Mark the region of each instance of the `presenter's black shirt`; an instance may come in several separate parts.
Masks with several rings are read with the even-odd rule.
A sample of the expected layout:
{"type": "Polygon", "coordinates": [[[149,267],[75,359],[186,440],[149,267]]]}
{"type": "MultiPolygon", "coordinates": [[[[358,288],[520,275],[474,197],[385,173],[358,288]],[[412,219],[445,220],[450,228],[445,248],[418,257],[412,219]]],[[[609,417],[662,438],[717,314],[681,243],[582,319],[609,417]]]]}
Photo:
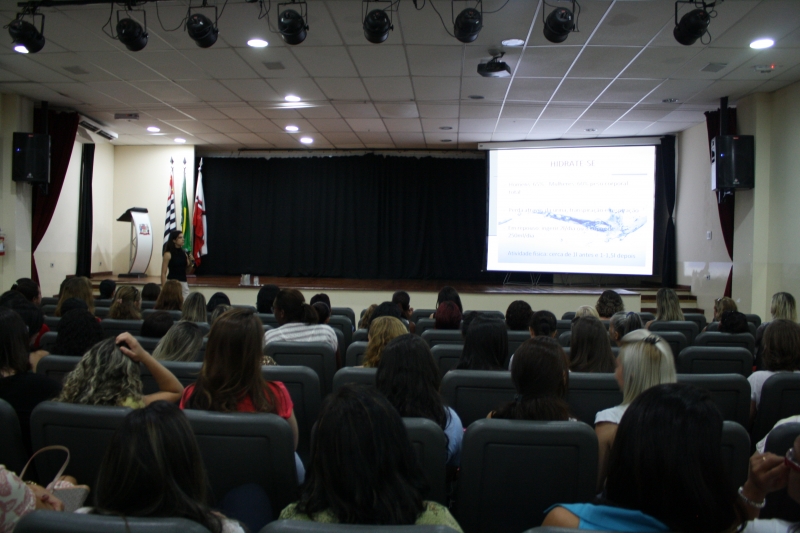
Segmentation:
{"type": "Polygon", "coordinates": [[[168,266],[168,270],[167,279],[178,280],[176,281],[187,282],[186,271],[188,263],[186,253],[182,250],[171,252],[171,257],[168,266]]]}

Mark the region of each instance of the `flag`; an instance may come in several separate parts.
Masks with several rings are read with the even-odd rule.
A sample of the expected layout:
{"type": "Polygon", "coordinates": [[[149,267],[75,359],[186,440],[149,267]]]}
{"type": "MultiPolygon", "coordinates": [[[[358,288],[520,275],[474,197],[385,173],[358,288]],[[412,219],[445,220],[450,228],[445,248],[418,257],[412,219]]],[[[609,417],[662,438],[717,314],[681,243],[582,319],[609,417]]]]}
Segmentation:
{"type": "Polygon", "coordinates": [[[182,193],[182,222],[181,229],[184,236],[184,244],[183,248],[187,253],[192,254],[192,222],[190,219],[189,207],[188,205],[186,183],[186,169],[184,166],[184,173],[182,193]]]}
{"type": "Polygon", "coordinates": [[[175,195],[173,181],[173,173],[171,169],[170,180],[170,187],[166,212],[164,235],[164,244],[168,243],[170,231],[177,230],[176,217],[175,195]]]}
{"type": "Polygon", "coordinates": [[[207,237],[207,223],[202,180],[202,158],[198,170],[198,178],[195,193],[195,199],[193,216],[194,236],[194,249],[193,253],[196,265],[200,265],[201,261],[201,256],[208,254],[207,237]]]}

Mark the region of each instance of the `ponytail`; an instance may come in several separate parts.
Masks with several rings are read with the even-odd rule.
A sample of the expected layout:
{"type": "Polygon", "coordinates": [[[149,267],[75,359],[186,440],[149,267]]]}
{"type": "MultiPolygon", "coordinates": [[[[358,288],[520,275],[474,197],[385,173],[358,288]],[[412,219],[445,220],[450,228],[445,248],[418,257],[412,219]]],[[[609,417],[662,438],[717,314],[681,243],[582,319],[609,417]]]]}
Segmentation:
{"type": "Polygon", "coordinates": [[[310,305],[304,302],[301,307],[302,315],[301,322],[311,325],[318,323],[319,317],[316,310],[310,305]]]}

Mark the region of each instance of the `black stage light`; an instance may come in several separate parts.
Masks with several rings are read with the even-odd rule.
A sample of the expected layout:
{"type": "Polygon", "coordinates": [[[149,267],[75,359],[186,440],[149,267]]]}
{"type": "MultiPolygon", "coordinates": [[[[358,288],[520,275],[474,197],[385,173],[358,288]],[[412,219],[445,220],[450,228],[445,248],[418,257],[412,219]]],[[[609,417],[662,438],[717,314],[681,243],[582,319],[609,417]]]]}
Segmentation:
{"type": "Polygon", "coordinates": [[[188,19],[186,28],[189,35],[196,43],[200,48],[209,48],[216,42],[219,31],[214,25],[208,17],[199,13],[194,13],[188,19]]]}
{"type": "Polygon", "coordinates": [[[460,42],[469,43],[476,40],[482,28],[482,17],[481,12],[473,8],[466,8],[456,18],[454,25],[454,35],[460,42]]]}
{"type": "Polygon", "coordinates": [[[551,42],[556,43],[561,43],[565,41],[570,33],[574,30],[575,26],[573,12],[566,8],[560,7],[552,11],[548,16],[545,22],[543,32],[546,39],[551,42]]]}
{"type": "Polygon", "coordinates": [[[32,24],[19,18],[17,18],[9,24],[8,29],[14,45],[14,49],[18,52],[23,53],[37,53],[45,46],[45,39],[41,32],[32,24]]]}
{"type": "Polygon", "coordinates": [[[280,13],[278,23],[278,30],[284,42],[290,45],[296,45],[301,43],[306,39],[308,27],[301,14],[291,9],[287,9],[280,13]]]}
{"type": "Polygon", "coordinates": [[[684,15],[674,29],[673,34],[677,42],[683,45],[690,46],[707,33],[710,20],[710,15],[703,9],[695,9],[684,15]]]}
{"type": "Polygon", "coordinates": [[[147,45],[148,39],[148,34],[139,23],[131,18],[125,18],[118,21],[116,31],[120,42],[124,44],[128,50],[136,52],[142,50],[147,45]]]}
{"type": "Polygon", "coordinates": [[[364,33],[367,40],[372,43],[379,44],[385,41],[388,37],[390,31],[393,27],[387,13],[384,10],[376,9],[369,12],[365,18],[363,24],[364,33]]]}

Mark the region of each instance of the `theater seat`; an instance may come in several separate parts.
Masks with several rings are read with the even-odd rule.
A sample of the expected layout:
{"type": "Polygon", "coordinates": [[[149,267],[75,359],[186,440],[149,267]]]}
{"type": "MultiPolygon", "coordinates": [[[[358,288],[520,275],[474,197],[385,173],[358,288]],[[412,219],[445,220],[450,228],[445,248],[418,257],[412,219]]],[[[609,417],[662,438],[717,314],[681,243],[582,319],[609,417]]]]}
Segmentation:
{"type": "Polygon", "coordinates": [[[464,345],[464,338],[459,330],[440,330],[432,329],[426,331],[421,335],[422,339],[426,341],[431,348],[439,344],[457,344],[464,345]]]}
{"type": "Polygon", "coordinates": [[[356,329],[353,333],[351,340],[353,342],[361,341],[366,342],[368,341],[368,329],[356,329]]]}
{"type": "Polygon", "coordinates": [[[335,353],[332,347],[325,343],[285,342],[273,342],[265,347],[265,353],[273,358],[279,365],[294,366],[307,366],[316,372],[320,380],[321,393],[323,397],[331,391],[333,377],[336,371],[336,360],[335,353]]]}
{"type": "MultiPolygon", "coordinates": [[[[203,364],[199,362],[186,362],[160,361],[161,364],[171,372],[181,383],[185,387],[197,381],[199,375],[203,364]]],[[[146,395],[156,393],[160,390],[150,371],[142,364],[140,364],[140,372],[143,385],[143,394],[146,395]]]]}
{"type": "Polygon", "coordinates": [[[339,343],[338,345],[340,354],[344,355],[352,341],[353,329],[353,323],[347,316],[341,315],[332,315],[329,320],[328,325],[334,329],[340,331],[343,337],[339,337],[339,343]]]}
{"type": "Polygon", "coordinates": [[[557,320],[556,337],[557,339],[565,332],[571,331],[572,321],[570,320],[565,320],[557,320]]]}
{"type": "Polygon", "coordinates": [[[496,320],[505,320],[505,315],[501,311],[493,310],[465,310],[463,313],[465,316],[472,312],[476,312],[480,314],[484,318],[496,320]]]}
{"type": "Polygon", "coordinates": [[[45,316],[44,321],[45,325],[47,325],[51,332],[57,332],[58,330],[61,317],[45,316]]]}
{"type": "Polygon", "coordinates": [[[307,459],[310,448],[309,438],[311,429],[319,414],[322,400],[318,376],[311,368],[297,366],[262,366],[261,372],[264,379],[271,381],[279,381],[283,383],[291,396],[294,406],[294,412],[298,425],[299,439],[297,451],[301,458],[307,459]]]}
{"type": "Polygon", "coordinates": [[[187,519],[179,518],[152,518],[124,517],[102,515],[67,513],[58,513],[50,511],[34,511],[21,519],[13,530],[17,533],[165,533],[211,533],[199,523],[187,519]]]}
{"type": "Polygon", "coordinates": [[[558,334],[557,339],[560,345],[565,348],[570,347],[571,343],[571,331],[566,331],[558,334]]]}
{"type": "Polygon", "coordinates": [[[2,438],[0,438],[0,464],[4,465],[10,471],[19,473],[25,465],[28,459],[28,455],[23,444],[22,435],[18,418],[14,409],[9,403],[4,400],[0,399],[0,434],[2,434],[2,438]]]}
{"type": "Polygon", "coordinates": [[[52,304],[43,304],[41,307],[43,313],[47,316],[55,316],[55,311],[57,306],[56,302],[52,304]]]}
{"type": "Polygon", "coordinates": [[[767,379],[762,386],[760,402],[751,432],[751,441],[755,444],[765,437],[773,427],[777,421],[787,417],[800,414],[800,373],[788,372],[781,372],[775,374],[767,379]]]}
{"type": "Polygon", "coordinates": [[[377,368],[367,368],[345,367],[336,372],[333,379],[332,392],[337,392],[343,386],[349,384],[359,384],[371,386],[375,386],[375,379],[377,368]]]}
{"type": "Polygon", "coordinates": [[[677,331],[658,330],[652,332],[661,337],[669,344],[676,362],[677,365],[677,357],[683,349],[690,345],[683,332],[677,331]]]}
{"type": "Polygon", "coordinates": [[[717,374],[736,373],[747,377],[752,373],[753,361],[752,353],[741,347],[695,346],[689,346],[681,351],[678,357],[676,369],[678,373],[687,374],[717,374]]]}
{"type": "Polygon", "coordinates": [[[522,344],[527,341],[531,339],[530,333],[527,329],[523,331],[508,331],[508,343],[509,353],[504,366],[508,369],[508,363],[511,357],[522,344]]]}
{"type": "Polygon", "coordinates": [[[571,321],[576,315],[576,312],[572,311],[571,311],[563,313],[561,320],[571,321]]]}
{"type": "Polygon", "coordinates": [[[468,427],[472,422],[485,418],[492,411],[513,400],[515,392],[509,371],[452,370],[443,377],[441,385],[441,392],[446,404],[456,411],[464,427],[468,427]]]}
{"type": "Polygon", "coordinates": [[[431,352],[440,372],[440,378],[443,378],[448,371],[455,369],[462,355],[463,349],[463,344],[438,344],[431,348],[431,352]]]}
{"type": "Polygon", "coordinates": [[[429,492],[422,496],[427,500],[433,500],[446,506],[448,502],[446,484],[446,464],[447,444],[444,432],[435,422],[425,418],[402,418],[410,440],[420,464],[429,484],[429,492]]]}
{"type": "Polygon", "coordinates": [[[257,313],[257,315],[262,322],[263,325],[268,325],[274,328],[280,327],[274,314],[257,313]]]}
{"type": "MultiPolygon", "coordinates": [[[[707,328],[707,332],[719,332],[719,322],[713,322],[708,324],[707,328]]],[[[752,322],[748,321],[747,324],[749,332],[755,338],[757,331],[757,326],[752,322]]]]}
{"type": "Polygon", "coordinates": [[[707,321],[706,316],[702,313],[684,313],[685,321],[691,321],[697,324],[698,328],[698,332],[703,330],[707,325],[707,321]]]}
{"type": "Polygon", "coordinates": [[[623,397],[613,373],[586,373],[570,372],[569,377],[569,383],[567,399],[572,416],[585,423],[593,426],[597,412],[621,404],[623,397]]]}
{"type": "Polygon", "coordinates": [[[46,333],[41,337],[40,342],[40,349],[53,353],[53,349],[57,341],[57,332],[51,331],[46,333]]]}
{"type": "Polygon", "coordinates": [[[349,318],[352,325],[356,325],[355,314],[352,308],[346,307],[331,307],[331,316],[345,316],[349,318]]]}
{"type": "Polygon", "coordinates": [[[94,315],[99,318],[104,319],[108,316],[110,312],[110,308],[108,307],[95,307],[94,315]]]}
{"type": "Polygon", "coordinates": [[[760,316],[756,314],[745,314],[747,321],[754,324],[756,328],[760,326],[762,322],[762,320],[760,316]]]}
{"type": "MultiPolygon", "coordinates": [[[[759,518],[780,518],[792,522],[800,522],[800,505],[788,496],[786,487],[778,491],[770,493],[766,500],[766,504],[760,513],[759,518]]],[[[769,432],[764,452],[770,452],[783,457],[794,444],[794,441],[800,433],[800,423],[787,423],[777,427],[769,432]]]]}
{"type": "Polygon", "coordinates": [[[144,350],[151,354],[152,354],[161,339],[157,337],[152,337],[134,336],[144,350]]]}
{"type": "Polygon", "coordinates": [[[155,300],[151,301],[142,300],[141,303],[141,309],[153,309],[156,303],[156,301],[155,300]]]}
{"type": "Polygon", "coordinates": [[[639,312],[639,315],[641,319],[643,324],[646,324],[647,322],[655,320],[655,316],[653,313],[647,312],[639,312]]]}
{"type": "Polygon", "coordinates": [[[368,341],[355,341],[349,345],[346,352],[345,363],[345,367],[353,367],[361,365],[368,345],[368,341]]]}
{"type": "Polygon", "coordinates": [[[272,522],[261,529],[259,533],[452,533],[456,531],[446,526],[419,526],[415,525],[393,526],[337,524],[292,520],[278,520],[272,522]]]}
{"type": "Polygon", "coordinates": [[[181,320],[182,316],[182,311],[178,310],[162,310],[148,309],[144,309],[142,312],[143,319],[146,319],[156,313],[160,311],[168,313],[173,320],[177,321],[181,320]]]}
{"type": "Polygon", "coordinates": [[[542,524],[545,509],[557,503],[589,502],[594,496],[597,479],[598,447],[597,438],[590,425],[579,422],[543,422],[487,419],[477,421],[469,426],[464,436],[459,481],[456,494],[454,515],[466,533],[518,532],[542,524]]]}
{"type": "Polygon", "coordinates": [[[755,337],[749,333],[734,334],[717,332],[708,332],[708,331],[698,335],[693,344],[696,346],[724,346],[743,347],[749,350],[753,355],[755,352],[755,337]]]}
{"type": "Polygon", "coordinates": [[[63,383],[65,376],[73,370],[81,359],[81,357],[73,356],[49,355],[41,359],[37,365],[36,372],[46,376],[60,383],[63,383]]]}
{"type": "Polygon", "coordinates": [[[723,428],[721,448],[721,456],[725,467],[731,482],[731,489],[734,490],[743,485],[747,479],[749,467],[750,451],[750,440],[749,435],[745,428],[738,423],[727,420],[723,422],[723,428]]]}
{"type": "Polygon", "coordinates": [[[426,331],[435,329],[435,320],[428,318],[419,318],[415,324],[415,334],[420,335],[420,336],[426,331]]]}
{"type": "Polygon", "coordinates": [[[719,409],[724,420],[734,421],[745,427],[749,427],[750,407],[750,385],[746,378],[739,374],[677,374],[678,383],[690,384],[708,390],[711,394],[713,400],[719,409]]]}
{"type": "Polygon", "coordinates": [[[136,336],[140,335],[143,320],[120,320],[105,318],[101,323],[105,338],[115,337],[124,332],[128,332],[132,335],[136,336]]]}

